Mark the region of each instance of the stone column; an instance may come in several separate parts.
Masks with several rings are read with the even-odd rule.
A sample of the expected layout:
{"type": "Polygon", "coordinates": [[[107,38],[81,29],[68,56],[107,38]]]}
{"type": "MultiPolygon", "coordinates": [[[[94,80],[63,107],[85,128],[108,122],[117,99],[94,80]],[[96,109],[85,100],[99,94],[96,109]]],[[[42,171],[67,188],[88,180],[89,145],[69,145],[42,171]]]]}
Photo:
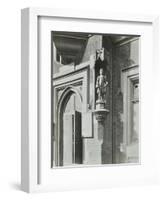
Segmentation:
{"type": "Polygon", "coordinates": [[[98,134],[98,138],[99,140],[103,140],[103,136],[105,131],[105,122],[104,124],[107,115],[109,112],[109,110],[105,109],[104,106],[106,104],[102,103],[96,103],[96,108],[94,112],[95,114],[96,119],[98,123],[98,129],[97,127],[98,134]]]}
{"type": "Polygon", "coordinates": [[[99,154],[101,162],[102,165],[102,150],[103,138],[105,131],[105,121],[106,117],[109,112],[110,111],[104,108],[105,106],[105,104],[103,102],[99,103],[101,102],[97,103],[96,101],[96,109],[94,111],[95,117],[97,121],[97,127],[96,125],[97,130],[97,134],[98,140],[100,143],[100,150],[99,154]]]}

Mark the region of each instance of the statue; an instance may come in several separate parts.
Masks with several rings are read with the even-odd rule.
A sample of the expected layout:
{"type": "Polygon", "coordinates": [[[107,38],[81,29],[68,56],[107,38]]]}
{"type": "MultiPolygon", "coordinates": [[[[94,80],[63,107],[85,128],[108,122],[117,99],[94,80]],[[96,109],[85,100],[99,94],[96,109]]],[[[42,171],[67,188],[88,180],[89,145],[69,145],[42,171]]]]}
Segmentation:
{"type": "Polygon", "coordinates": [[[100,68],[98,78],[97,76],[96,85],[98,98],[96,102],[98,103],[102,102],[100,103],[106,103],[106,98],[105,100],[106,92],[106,88],[108,84],[107,79],[106,81],[106,77],[103,73],[105,72],[103,72],[103,68],[100,68]]]}
{"type": "Polygon", "coordinates": [[[100,59],[102,62],[104,59],[104,48],[100,48],[102,49],[98,49],[96,52],[96,60],[100,59]]]}

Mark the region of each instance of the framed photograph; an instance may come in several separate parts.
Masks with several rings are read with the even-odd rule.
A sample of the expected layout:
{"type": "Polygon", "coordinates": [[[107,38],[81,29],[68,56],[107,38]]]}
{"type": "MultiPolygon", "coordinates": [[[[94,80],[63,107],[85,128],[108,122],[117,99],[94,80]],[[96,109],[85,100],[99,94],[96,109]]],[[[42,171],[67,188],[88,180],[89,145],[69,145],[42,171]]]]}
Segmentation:
{"type": "Polygon", "coordinates": [[[157,89],[157,76],[158,60],[158,16],[152,16],[120,15],[115,13],[70,11],[39,8],[27,8],[22,10],[22,47],[21,51],[22,55],[21,63],[22,67],[22,107],[21,174],[21,180],[22,190],[28,192],[68,190],[72,189],[103,188],[131,185],[155,184],[159,181],[158,164],[158,149],[159,134],[154,107],[158,93],[157,89]]]}

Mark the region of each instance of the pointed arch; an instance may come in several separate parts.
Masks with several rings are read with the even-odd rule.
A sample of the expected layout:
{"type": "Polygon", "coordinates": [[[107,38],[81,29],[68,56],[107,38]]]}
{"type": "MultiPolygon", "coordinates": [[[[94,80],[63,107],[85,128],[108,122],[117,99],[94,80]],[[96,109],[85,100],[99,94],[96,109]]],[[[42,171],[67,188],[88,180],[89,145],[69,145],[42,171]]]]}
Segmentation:
{"type": "Polygon", "coordinates": [[[79,99],[82,105],[82,96],[79,90],[73,86],[69,86],[65,88],[60,97],[57,106],[57,126],[58,124],[56,135],[57,142],[56,147],[56,165],[58,166],[62,166],[63,164],[63,119],[63,114],[65,110],[65,108],[72,94],[76,94],[76,95],[79,99]]]}

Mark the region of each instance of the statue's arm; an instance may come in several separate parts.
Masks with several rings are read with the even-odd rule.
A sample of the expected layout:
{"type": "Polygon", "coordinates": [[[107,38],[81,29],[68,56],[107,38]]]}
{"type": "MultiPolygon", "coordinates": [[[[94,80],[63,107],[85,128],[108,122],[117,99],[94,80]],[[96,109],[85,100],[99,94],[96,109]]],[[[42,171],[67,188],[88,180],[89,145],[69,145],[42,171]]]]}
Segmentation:
{"type": "Polygon", "coordinates": [[[96,88],[100,87],[99,86],[99,77],[97,77],[96,84],[96,88]]]}
{"type": "Polygon", "coordinates": [[[108,82],[106,76],[105,77],[104,81],[105,79],[105,86],[109,85],[108,84],[108,82]]]}

